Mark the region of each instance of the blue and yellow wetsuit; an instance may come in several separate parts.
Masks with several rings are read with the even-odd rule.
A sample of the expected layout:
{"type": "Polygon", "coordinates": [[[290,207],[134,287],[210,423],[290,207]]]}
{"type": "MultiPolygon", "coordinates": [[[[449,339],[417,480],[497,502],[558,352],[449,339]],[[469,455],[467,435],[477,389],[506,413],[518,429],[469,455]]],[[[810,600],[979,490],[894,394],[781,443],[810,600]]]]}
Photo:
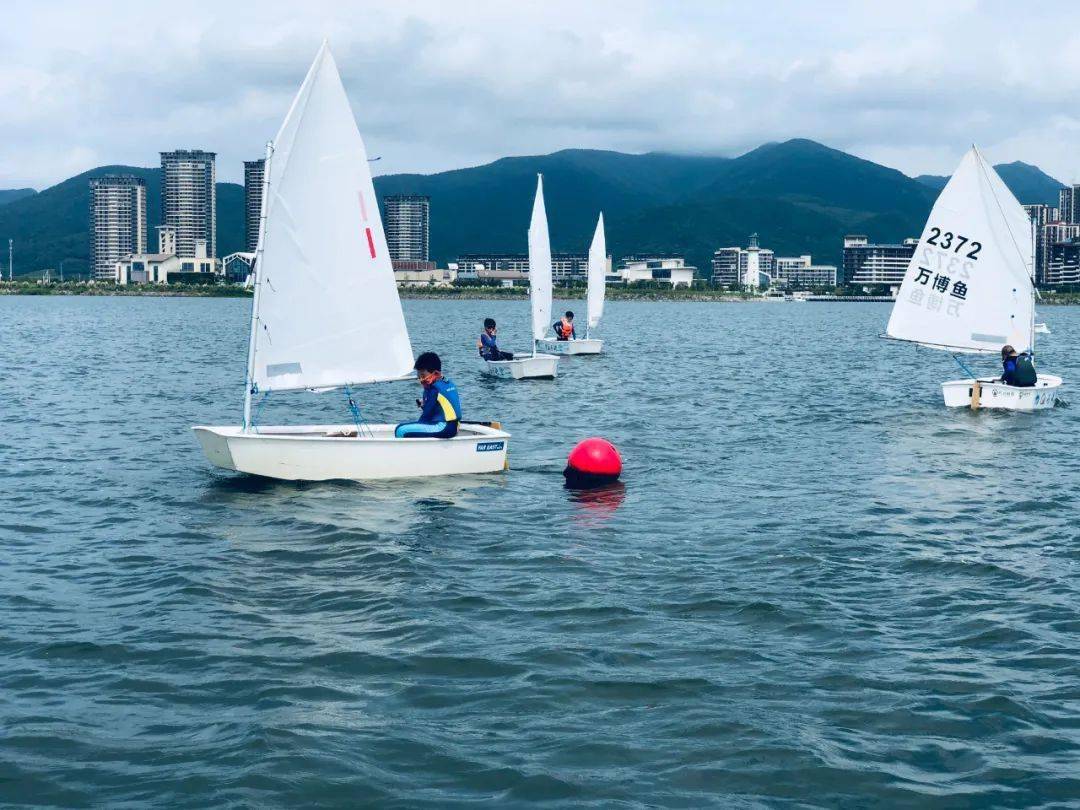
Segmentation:
{"type": "Polygon", "coordinates": [[[416,422],[403,423],[396,426],[395,438],[451,438],[457,434],[461,411],[460,401],[456,387],[453,382],[445,378],[439,378],[430,385],[425,387],[422,402],[422,414],[416,422]]]}

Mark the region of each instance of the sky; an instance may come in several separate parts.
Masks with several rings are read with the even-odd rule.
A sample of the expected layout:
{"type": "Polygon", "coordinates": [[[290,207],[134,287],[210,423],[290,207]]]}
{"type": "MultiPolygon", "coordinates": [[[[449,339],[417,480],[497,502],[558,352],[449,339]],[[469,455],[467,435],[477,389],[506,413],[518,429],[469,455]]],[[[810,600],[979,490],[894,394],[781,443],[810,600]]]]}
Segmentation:
{"type": "Polygon", "coordinates": [[[969,144],[977,143],[994,163],[1023,159],[1065,182],[1080,182],[1080,4],[909,0],[902,2],[739,2],[675,0],[554,0],[519,2],[372,0],[368,2],[187,0],[176,3],[0,0],[0,188],[44,187],[105,163],[156,166],[162,149],[197,148],[218,152],[218,180],[241,181],[243,160],[262,157],[324,36],[331,44],[369,152],[378,172],[432,172],[484,163],[508,155],[542,154],[569,147],[736,156],[765,142],[803,136],[910,173],[950,174],[969,144]]]}

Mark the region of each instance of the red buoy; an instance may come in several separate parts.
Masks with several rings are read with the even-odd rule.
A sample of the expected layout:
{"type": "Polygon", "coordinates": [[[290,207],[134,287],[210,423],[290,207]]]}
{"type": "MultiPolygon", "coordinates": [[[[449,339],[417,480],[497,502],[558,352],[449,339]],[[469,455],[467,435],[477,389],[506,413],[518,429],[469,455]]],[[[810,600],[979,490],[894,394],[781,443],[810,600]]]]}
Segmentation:
{"type": "Polygon", "coordinates": [[[589,487],[605,485],[618,480],[622,469],[622,460],[616,448],[609,442],[602,438],[594,437],[579,442],[569,454],[564,474],[568,487],[589,487]]]}

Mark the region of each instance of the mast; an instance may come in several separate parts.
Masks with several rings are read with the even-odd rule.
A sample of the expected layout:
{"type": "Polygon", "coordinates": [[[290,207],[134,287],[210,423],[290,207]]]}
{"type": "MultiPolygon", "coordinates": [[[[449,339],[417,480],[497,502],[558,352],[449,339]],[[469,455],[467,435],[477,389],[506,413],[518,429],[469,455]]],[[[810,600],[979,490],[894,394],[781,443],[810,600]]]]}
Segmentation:
{"type": "Polygon", "coordinates": [[[1029,344],[1032,359],[1034,359],[1035,353],[1035,302],[1038,291],[1036,284],[1036,257],[1037,253],[1036,240],[1037,231],[1034,219],[1029,216],[1029,220],[1031,235],[1032,250],[1031,253],[1031,275],[1033,290],[1032,303],[1030,321],[1029,344]]]}
{"type": "Polygon", "coordinates": [[[243,416],[243,433],[249,433],[251,428],[251,410],[256,352],[256,345],[259,314],[260,291],[262,284],[261,261],[264,249],[265,229],[268,201],[269,182],[273,149],[273,141],[267,141],[266,154],[264,161],[264,175],[260,205],[259,230],[254,268],[252,313],[251,318],[243,416]]]}

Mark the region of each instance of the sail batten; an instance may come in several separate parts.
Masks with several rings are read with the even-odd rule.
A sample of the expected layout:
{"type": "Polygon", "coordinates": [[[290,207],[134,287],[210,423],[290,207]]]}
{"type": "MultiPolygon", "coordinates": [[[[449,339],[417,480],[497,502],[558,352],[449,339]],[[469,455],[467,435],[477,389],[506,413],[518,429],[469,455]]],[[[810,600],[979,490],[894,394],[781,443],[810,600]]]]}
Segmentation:
{"type": "Polygon", "coordinates": [[[366,151],[332,55],[324,42],[298,92],[274,141],[264,197],[266,207],[257,273],[257,295],[249,377],[255,387],[263,392],[330,388],[400,379],[411,371],[412,352],[379,214],[366,151]]]}
{"type": "Polygon", "coordinates": [[[533,341],[543,340],[548,330],[552,306],[552,264],[548,224],[543,194],[543,176],[538,175],[536,192],[528,234],[530,293],[533,341]]]}
{"type": "Polygon", "coordinates": [[[602,211],[599,216],[588,256],[587,285],[587,311],[588,317],[587,324],[589,329],[596,328],[602,318],[606,288],[606,245],[603,216],[602,211]]]}
{"type": "Polygon", "coordinates": [[[891,314],[887,330],[887,336],[953,352],[995,353],[1007,342],[1022,352],[1031,348],[1034,301],[1031,264],[1032,242],[1028,215],[990,165],[974,147],[965,156],[936,201],[906,273],[891,314]]]}

